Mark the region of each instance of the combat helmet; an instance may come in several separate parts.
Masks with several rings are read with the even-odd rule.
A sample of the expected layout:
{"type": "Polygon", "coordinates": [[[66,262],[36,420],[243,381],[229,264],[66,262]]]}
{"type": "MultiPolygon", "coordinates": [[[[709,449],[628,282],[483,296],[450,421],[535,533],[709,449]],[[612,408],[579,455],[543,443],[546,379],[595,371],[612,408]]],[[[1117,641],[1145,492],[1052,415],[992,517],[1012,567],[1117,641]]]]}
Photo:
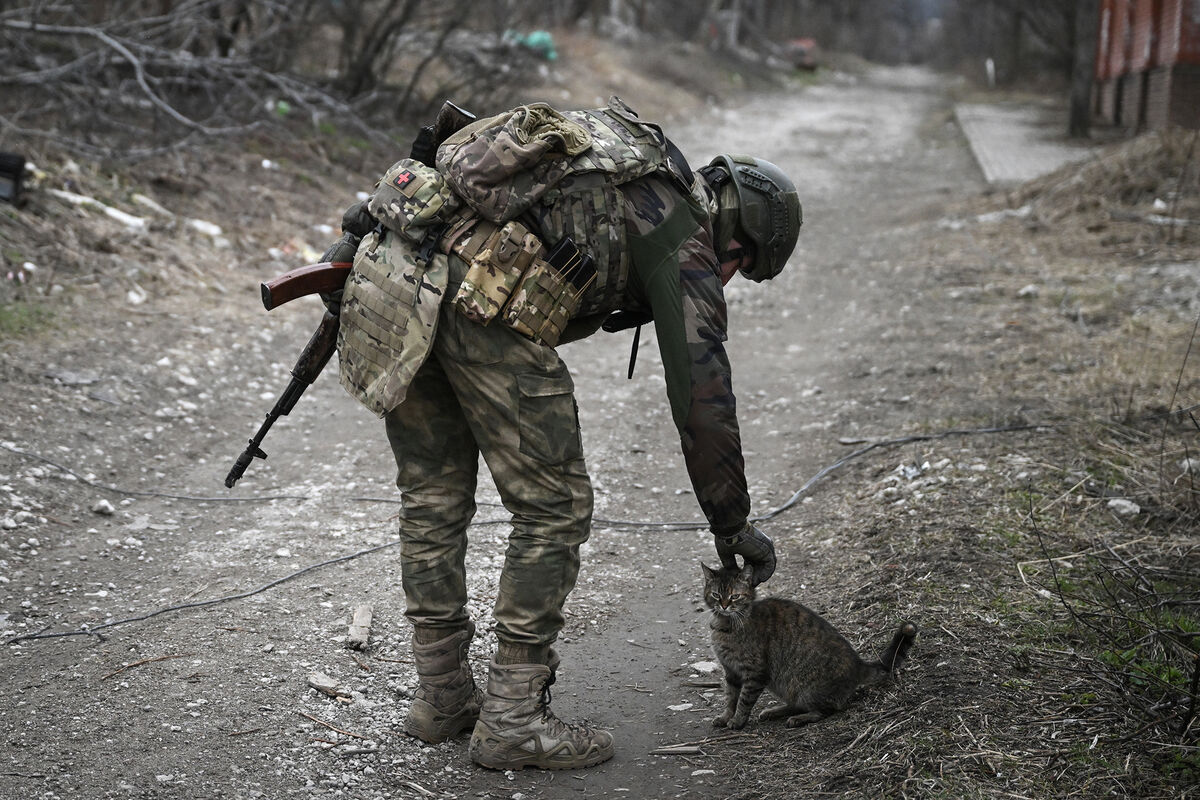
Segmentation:
{"type": "MultiPolygon", "coordinates": [[[[726,184],[731,184],[737,198],[736,219],[734,225],[718,223],[718,227],[728,232],[723,239],[718,235],[719,247],[723,248],[731,235],[741,234],[755,246],[754,263],[741,271],[744,276],[757,282],[775,277],[783,268],[796,244],[802,222],[802,211],[795,185],[775,164],[765,160],[743,155],[722,154],[717,156],[700,172],[719,199],[727,193],[722,191],[726,184]]],[[[730,210],[727,203],[721,202],[720,216],[727,216],[730,210]]]]}

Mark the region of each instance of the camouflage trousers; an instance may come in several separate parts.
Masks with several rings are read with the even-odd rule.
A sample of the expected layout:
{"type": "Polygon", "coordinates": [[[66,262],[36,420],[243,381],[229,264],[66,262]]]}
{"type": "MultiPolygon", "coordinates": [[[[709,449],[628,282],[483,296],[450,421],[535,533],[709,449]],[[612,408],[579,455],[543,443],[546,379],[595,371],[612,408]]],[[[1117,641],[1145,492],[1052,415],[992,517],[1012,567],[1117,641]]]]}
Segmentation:
{"type": "Polygon", "coordinates": [[[480,453],[513,520],[494,609],[500,645],[537,653],[554,641],[563,624],[562,607],[577,578],[580,546],[589,535],[593,490],[585,468],[571,376],[554,349],[531,342],[498,323],[485,327],[469,320],[444,303],[431,353],[412,381],[403,403],[385,416],[386,431],[398,465],[397,484],[403,495],[400,522],[403,585],[409,620],[425,632],[463,628],[467,622],[465,566],[467,526],[476,510],[474,499],[480,453]]]}

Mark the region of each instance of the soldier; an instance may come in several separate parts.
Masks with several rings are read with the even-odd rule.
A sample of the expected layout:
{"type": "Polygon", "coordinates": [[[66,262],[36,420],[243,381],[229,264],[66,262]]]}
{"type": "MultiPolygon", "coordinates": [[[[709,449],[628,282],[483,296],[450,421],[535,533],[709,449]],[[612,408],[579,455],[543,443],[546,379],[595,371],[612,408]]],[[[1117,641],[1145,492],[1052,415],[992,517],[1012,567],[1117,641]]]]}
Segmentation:
{"type": "Polygon", "coordinates": [[[552,647],[564,622],[562,607],[577,578],[580,546],[589,536],[593,494],[583,457],[572,378],[553,345],[593,333],[653,318],[665,372],[668,399],[693,487],[724,565],[734,565],[738,554],[755,567],[756,582],[768,580],[776,565],[772,541],[747,520],[750,509],[728,360],[723,286],[737,271],[757,283],[780,272],[798,239],[802,210],[793,183],[773,164],[753,157],[720,155],[694,175],[669,139],[615,98],[603,109],[561,113],[539,103],[469,124],[441,143],[434,170],[406,159],[387,172],[367,206],[349,211],[343,227],[364,237],[340,302],[342,385],[383,418],[398,467],[402,577],[420,685],[406,721],[407,733],[434,744],[472,728],[469,752],[476,764],[497,769],[588,767],[613,756],[612,734],[558,719],[548,705],[559,657],[552,647]],[[498,642],[484,692],[477,690],[466,655],[475,628],[466,611],[465,554],[481,453],[513,521],[494,609],[498,642]],[[572,279],[546,265],[548,244],[571,242],[572,279]]]}

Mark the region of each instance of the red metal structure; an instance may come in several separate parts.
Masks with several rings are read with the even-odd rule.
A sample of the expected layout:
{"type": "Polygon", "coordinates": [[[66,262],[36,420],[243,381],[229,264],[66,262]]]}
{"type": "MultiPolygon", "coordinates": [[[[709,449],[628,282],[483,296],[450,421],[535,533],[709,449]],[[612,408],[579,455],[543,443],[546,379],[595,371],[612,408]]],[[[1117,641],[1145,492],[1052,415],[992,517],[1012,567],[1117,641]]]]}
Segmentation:
{"type": "Polygon", "coordinates": [[[1094,113],[1102,121],[1132,130],[1159,129],[1174,125],[1200,129],[1200,0],[1101,0],[1095,76],[1094,113]]]}

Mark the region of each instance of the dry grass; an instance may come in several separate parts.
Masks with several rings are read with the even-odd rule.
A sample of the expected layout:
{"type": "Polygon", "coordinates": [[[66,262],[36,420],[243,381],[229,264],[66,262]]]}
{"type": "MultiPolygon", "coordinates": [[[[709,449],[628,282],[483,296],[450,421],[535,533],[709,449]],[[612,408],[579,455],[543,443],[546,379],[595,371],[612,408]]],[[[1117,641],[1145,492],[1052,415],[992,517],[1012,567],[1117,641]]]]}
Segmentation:
{"type": "MultiPolygon", "coordinates": [[[[923,423],[932,430],[1013,421],[1054,423],[1047,431],[925,443],[894,452],[879,451],[850,466],[791,522],[812,544],[802,567],[808,595],[828,604],[835,622],[868,653],[894,618],[912,617],[922,630],[899,684],[864,695],[845,712],[808,728],[789,730],[771,722],[705,751],[744,782],[739,798],[794,797],[799,773],[805,796],[946,798],[1187,797],[1200,793],[1200,731],[1196,682],[1200,632],[1200,466],[1200,416],[1200,353],[1195,324],[1200,314],[1200,237],[1145,220],[1157,198],[1175,202],[1175,213],[1200,218],[1193,134],[1142,137],[1092,163],[1061,171],[998,201],[1033,208],[1029,216],[978,223],[900,242],[893,252],[920,268],[919,289],[930,296],[930,322],[914,336],[949,366],[956,418],[923,423]],[[944,469],[945,484],[896,481],[894,466],[946,459],[977,462],[982,472],[944,469]],[[933,321],[965,314],[973,320],[966,329],[933,321]],[[1137,503],[1138,513],[1124,516],[1114,500],[1137,503]],[[856,553],[851,569],[835,552],[856,553]]],[[[968,200],[957,212],[976,216],[998,207],[995,196],[968,200]]]]}

